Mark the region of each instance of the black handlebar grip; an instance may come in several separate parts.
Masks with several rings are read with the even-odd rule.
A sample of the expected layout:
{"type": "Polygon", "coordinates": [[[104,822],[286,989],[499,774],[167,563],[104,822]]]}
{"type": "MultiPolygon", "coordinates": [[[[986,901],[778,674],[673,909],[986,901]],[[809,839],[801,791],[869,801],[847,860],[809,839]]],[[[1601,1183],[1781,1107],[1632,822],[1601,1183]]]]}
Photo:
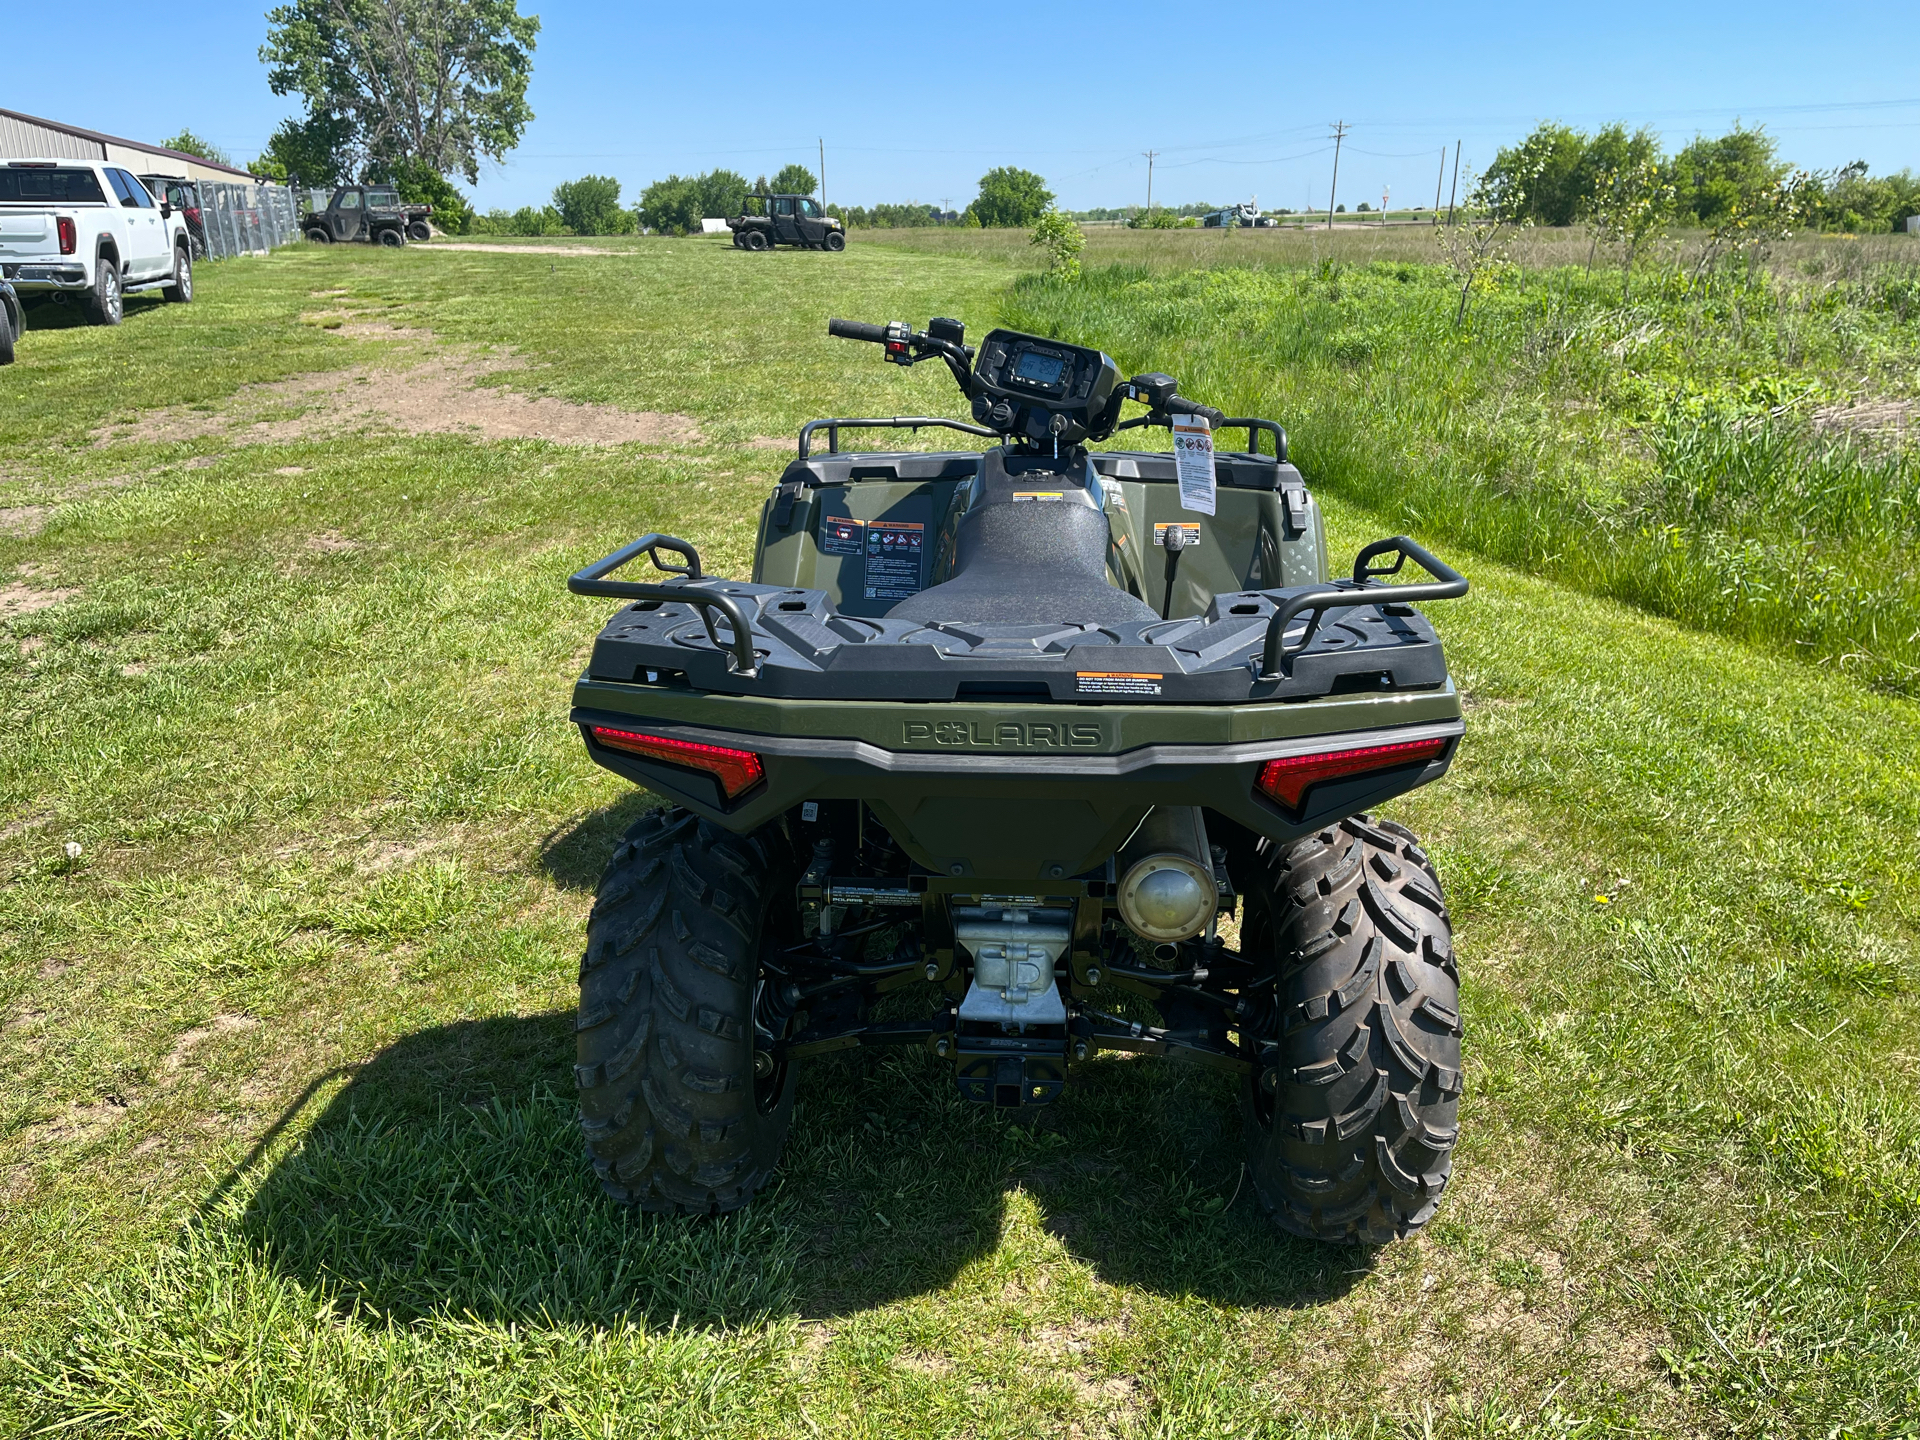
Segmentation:
{"type": "Polygon", "coordinates": [[[1212,429],[1217,429],[1223,424],[1226,418],[1223,411],[1176,395],[1168,399],[1165,405],[1166,411],[1171,414],[1187,414],[1205,418],[1212,429]]]}
{"type": "Polygon", "coordinates": [[[888,327],[869,323],[830,318],[828,325],[828,336],[875,343],[885,343],[888,327]]]}

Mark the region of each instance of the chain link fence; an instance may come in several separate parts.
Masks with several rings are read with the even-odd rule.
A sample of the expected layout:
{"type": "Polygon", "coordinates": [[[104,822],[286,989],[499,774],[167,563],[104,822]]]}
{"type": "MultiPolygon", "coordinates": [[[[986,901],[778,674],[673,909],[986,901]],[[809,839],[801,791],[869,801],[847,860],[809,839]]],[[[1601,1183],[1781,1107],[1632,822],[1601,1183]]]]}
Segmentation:
{"type": "Polygon", "coordinates": [[[302,238],[298,223],[304,192],[295,192],[284,186],[196,181],[195,185],[200,199],[200,234],[195,236],[207,259],[223,259],[262,253],[302,238]]]}

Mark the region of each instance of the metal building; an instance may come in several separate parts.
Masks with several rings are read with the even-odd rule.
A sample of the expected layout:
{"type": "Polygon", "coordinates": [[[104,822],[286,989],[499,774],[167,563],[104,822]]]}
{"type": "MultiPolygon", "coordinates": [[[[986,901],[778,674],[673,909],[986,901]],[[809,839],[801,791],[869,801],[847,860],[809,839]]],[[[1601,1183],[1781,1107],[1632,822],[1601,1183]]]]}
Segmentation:
{"type": "Polygon", "coordinates": [[[0,108],[0,160],[15,158],[50,158],[95,160],[115,164],[137,174],[160,174],[198,181],[252,184],[254,179],[248,172],[160,146],[128,140],[0,108]]]}

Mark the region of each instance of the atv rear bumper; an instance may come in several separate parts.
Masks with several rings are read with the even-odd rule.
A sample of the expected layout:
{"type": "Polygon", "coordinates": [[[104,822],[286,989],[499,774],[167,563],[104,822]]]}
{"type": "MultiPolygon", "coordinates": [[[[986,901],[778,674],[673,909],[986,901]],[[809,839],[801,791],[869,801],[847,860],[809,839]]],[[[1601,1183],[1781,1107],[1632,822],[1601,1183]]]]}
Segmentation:
{"type": "Polygon", "coordinates": [[[704,694],[680,686],[623,684],[583,678],[576,687],[572,714],[596,763],[734,831],[747,832],[806,800],[856,799],[866,802],[917,862],[935,874],[1018,881],[1079,875],[1104,862],[1153,805],[1200,805],[1263,835],[1289,840],[1444,775],[1464,726],[1452,683],[1427,692],[1333,697],[1304,703],[1226,706],[946,705],[806,701],[704,694]],[[1256,784],[1265,762],[1323,752],[1428,740],[1445,741],[1437,757],[1313,784],[1292,808],[1262,794],[1256,784]],[[595,742],[594,725],[754,753],[765,778],[729,803],[716,779],[695,769],[634,756],[595,742]]]}

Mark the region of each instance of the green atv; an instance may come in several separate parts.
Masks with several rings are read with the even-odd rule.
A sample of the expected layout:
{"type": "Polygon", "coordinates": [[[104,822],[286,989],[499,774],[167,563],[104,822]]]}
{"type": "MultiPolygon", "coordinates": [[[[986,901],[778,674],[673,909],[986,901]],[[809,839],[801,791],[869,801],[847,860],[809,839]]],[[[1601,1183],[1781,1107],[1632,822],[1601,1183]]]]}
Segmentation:
{"type": "Polygon", "coordinates": [[[1412,833],[1366,811],[1446,772],[1464,727],[1436,633],[1412,603],[1464,596],[1464,578],[1404,536],[1366,545],[1347,578],[1329,580],[1321,518],[1273,421],[1229,418],[1180,396],[1171,376],[1122,377],[1100,351],[999,329],[969,347],[959,322],[935,319],[925,331],[831,320],[829,334],[879,343],[894,364],[944,361],[971,404],[972,423],[928,416],[811,421],[762,512],[752,583],[709,577],[685,540],[649,533],[571,577],[573,592],[626,601],[598,637],[571,711],[595,762],[671,801],[635,824],[615,850],[593,906],[581,971],[576,1075],[586,1148],[608,1193],[649,1210],[712,1214],[743,1206],[775,1171],[792,1114],[796,1067],[808,1057],[862,1045],[919,1046],[951,1066],[963,1097],[1009,1110],[1050,1103],[1100,1050],[1160,1055],[1241,1076],[1248,1168],[1260,1199],[1283,1230],[1323,1240],[1383,1243],[1423,1226],[1447,1184],[1462,1082],[1458,976],[1439,876],[1412,833]],[[995,441],[985,452],[841,451],[842,431],[942,426],[995,441]],[[1175,453],[1084,448],[1142,425],[1173,429],[1175,453]],[[1248,450],[1214,455],[1212,433],[1245,430],[1248,450]],[[658,579],[610,578],[645,553],[658,579]],[[1389,585],[1410,560],[1431,580],[1389,585]]]}

